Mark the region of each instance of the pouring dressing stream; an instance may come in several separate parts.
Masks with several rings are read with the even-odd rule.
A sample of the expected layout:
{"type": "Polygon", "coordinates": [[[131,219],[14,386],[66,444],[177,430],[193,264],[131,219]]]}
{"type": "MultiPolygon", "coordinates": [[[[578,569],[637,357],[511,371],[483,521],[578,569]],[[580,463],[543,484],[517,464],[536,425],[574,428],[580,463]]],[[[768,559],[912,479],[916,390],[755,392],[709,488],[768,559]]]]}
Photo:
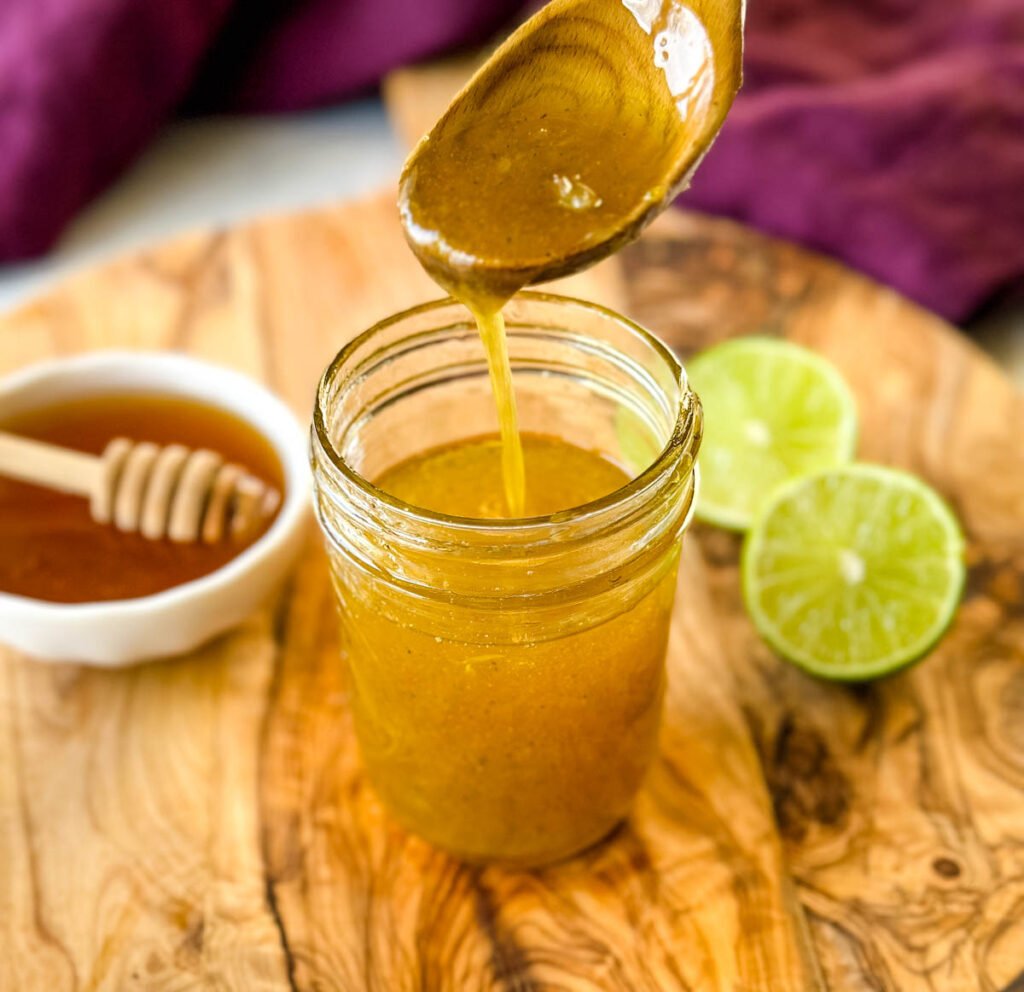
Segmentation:
{"type": "Polygon", "coordinates": [[[512,34],[475,75],[409,157],[401,176],[399,206],[406,238],[419,261],[440,286],[471,310],[485,347],[500,427],[505,494],[509,516],[522,517],[525,498],[524,465],[501,308],[520,288],[576,272],[607,256],[634,238],[683,189],[718,132],[740,84],[744,0],[554,0],[512,34]]]}

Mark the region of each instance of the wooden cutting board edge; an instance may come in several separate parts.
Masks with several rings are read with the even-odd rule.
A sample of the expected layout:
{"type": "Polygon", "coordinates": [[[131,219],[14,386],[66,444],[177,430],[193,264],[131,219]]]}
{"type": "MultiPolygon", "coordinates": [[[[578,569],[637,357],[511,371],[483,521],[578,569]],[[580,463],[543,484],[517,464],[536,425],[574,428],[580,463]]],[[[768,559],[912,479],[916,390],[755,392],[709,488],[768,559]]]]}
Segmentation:
{"type": "MultiPolygon", "coordinates": [[[[336,348],[338,340],[398,306],[436,293],[431,284],[404,270],[401,283],[377,287],[371,300],[352,306],[343,284],[316,298],[318,279],[339,274],[323,264],[338,250],[387,256],[396,250],[395,232],[379,232],[372,222],[386,211],[389,194],[361,202],[257,221],[232,232],[195,233],[82,274],[0,321],[0,371],[52,353],[119,342],[135,347],[176,347],[233,363],[262,377],[267,374],[300,415],[307,415],[314,375],[336,348]],[[319,358],[291,363],[288,353],[296,328],[287,319],[300,305],[313,314],[309,336],[319,358]],[[311,259],[312,271],[298,273],[294,258],[311,259]],[[290,289],[303,291],[276,304],[274,297],[290,289]]],[[[887,343],[880,334],[866,335],[884,349],[895,342],[905,359],[904,338],[947,352],[954,366],[963,364],[1004,417],[1021,417],[1021,401],[988,358],[941,321],[863,279],[841,272],[835,264],[725,222],[680,213],[664,218],[619,266],[586,276],[572,291],[582,296],[597,296],[652,325],[685,354],[698,344],[698,332],[714,311],[720,314],[713,336],[740,333],[760,324],[775,331],[806,304],[807,280],[798,269],[814,271],[815,294],[832,300],[825,309],[796,320],[790,335],[818,345],[847,367],[855,340],[848,318],[832,320],[841,309],[885,319],[906,330],[887,343]],[[651,319],[658,306],[664,308],[664,319],[651,319]],[[673,294],[680,299],[669,308],[664,301],[673,294]]],[[[347,277],[354,291],[365,283],[358,259],[347,277]]],[[[701,538],[715,570],[716,541],[701,538]]],[[[21,673],[29,683],[41,684],[47,678],[36,671],[21,673]]],[[[958,389],[957,373],[941,373],[958,389]]],[[[830,962],[828,980],[835,982],[836,962],[830,962]]],[[[1010,533],[998,526],[985,539],[1010,533]]],[[[1001,425],[989,422],[985,430],[997,433],[1001,425]]],[[[1010,512],[1007,523],[1024,518],[1010,512]]]]}

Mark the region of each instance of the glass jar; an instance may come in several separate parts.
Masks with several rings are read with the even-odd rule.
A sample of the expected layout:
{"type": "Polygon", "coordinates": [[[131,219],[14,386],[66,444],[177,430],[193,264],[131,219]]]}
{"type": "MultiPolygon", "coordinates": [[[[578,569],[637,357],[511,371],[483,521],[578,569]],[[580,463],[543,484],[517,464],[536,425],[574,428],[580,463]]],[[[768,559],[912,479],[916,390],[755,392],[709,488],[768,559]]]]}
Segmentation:
{"type": "Polygon", "coordinates": [[[347,345],[330,364],[319,385],[312,436],[317,513],[326,541],[341,616],[343,653],[357,734],[370,780],[393,814],[406,827],[464,859],[532,866],[560,859],[599,840],[625,816],[656,749],[665,680],[664,663],[680,545],[693,506],[702,422],[700,406],[677,359],[644,329],[600,306],[546,294],[522,293],[506,307],[506,328],[522,431],[549,434],[605,455],[632,473],[633,481],[600,500],[550,516],[514,520],[457,518],[408,505],[375,487],[372,480],[413,454],[498,430],[483,348],[468,312],[451,300],[421,306],[383,321],[347,345]]]}

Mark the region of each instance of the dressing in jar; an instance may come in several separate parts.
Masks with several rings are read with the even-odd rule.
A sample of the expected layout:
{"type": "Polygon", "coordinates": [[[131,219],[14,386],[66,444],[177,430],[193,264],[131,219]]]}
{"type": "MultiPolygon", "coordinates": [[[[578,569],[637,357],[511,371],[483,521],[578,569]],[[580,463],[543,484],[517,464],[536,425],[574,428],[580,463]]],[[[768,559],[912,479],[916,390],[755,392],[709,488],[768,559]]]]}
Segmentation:
{"type": "Polygon", "coordinates": [[[681,539],[693,506],[702,412],[677,359],[644,329],[601,307],[555,296],[524,292],[505,307],[507,337],[525,451],[527,517],[506,518],[497,427],[484,347],[467,310],[450,300],[423,306],[385,320],[353,341],[332,362],[319,385],[312,441],[317,511],[326,540],[341,613],[342,646],[357,734],[370,779],[391,811],[405,826],[464,859],[532,866],[558,860],[599,840],[625,816],[655,751],[665,680],[664,662],[681,539]]]}

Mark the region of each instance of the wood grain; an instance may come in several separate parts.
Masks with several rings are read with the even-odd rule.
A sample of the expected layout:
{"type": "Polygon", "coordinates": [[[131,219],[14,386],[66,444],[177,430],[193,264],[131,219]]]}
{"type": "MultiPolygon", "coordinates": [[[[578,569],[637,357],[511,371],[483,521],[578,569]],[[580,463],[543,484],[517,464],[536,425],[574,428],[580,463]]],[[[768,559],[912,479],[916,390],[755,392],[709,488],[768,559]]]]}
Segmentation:
{"type": "Polygon", "coordinates": [[[29,662],[8,652],[0,665],[0,907],[0,989],[183,989],[204,986],[259,990],[284,987],[285,972],[272,916],[265,902],[258,834],[257,778],[258,736],[275,653],[266,618],[260,618],[194,656],[122,672],[107,672],[29,662]]]}
{"type": "Polygon", "coordinates": [[[743,709],[760,752],[789,866],[808,915],[828,988],[1003,990],[1024,972],[1024,732],[1024,399],[973,346],[894,294],[804,252],[731,227],[676,214],[625,257],[632,313],[652,323],[683,354],[758,326],[812,347],[838,364],[857,395],[862,423],[859,457],[909,468],[937,487],[956,509],[970,537],[969,591],[953,630],[926,663],[900,676],[858,689],[821,684],[782,664],[757,639],[743,610],[737,582],[737,541],[710,528],[699,531],[714,602],[723,615],[727,654],[743,709]]]}
{"type": "MultiPolygon", "coordinates": [[[[809,343],[837,362],[861,403],[864,456],[911,467],[939,487],[960,512],[971,541],[971,585],[957,624],[935,654],[908,674],[859,690],[822,685],[783,664],[756,640],[738,602],[735,539],[703,529],[687,547],[670,650],[670,690],[661,757],[629,823],[610,842],[567,864],[533,874],[463,868],[390,824],[363,777],[347,713],[331,595],[316,536],[280,603],[195,656],[115,673],[39,664],[5,651],[0,661],[0,989],[659,990],[868,990],[968,992],[1012,989],[1024,962],[1024,403],[992,365],[940,321],[833,264],[725,222],[674,213],[616,262],[582,278],[573,291],[605,300],[649,324],[686,353],[722,337],[759,329],[809,343]]],[[[390,195],[309,214],[263,221],[229,232],[195,235],[82,276],[0,323],[0,371],[49,355],[106,346],[175,348],[234,366],[268,382],[307,417],[318,373],[341,343],[379,317],[436,293],[404,247],[390,195]]]]}
{"type": "Polygon", "coordinates": [[[421,137],[426,134],[446,109],[452,98],[484,61],[485,53],[480,51],[470,52],[425,64],[402,67],[390,73],[383,81],[382,88],[393,125],[406,146],[412,148],[421,137]]]}
{"type": "Polygon", "coordinates": [[[704,624],[712,607],[704,595],[699,555],[688,557],[670,645],[670,691],[662,756],[632,820],[608,842],[574,861],[536,873],[465,867],[391,825],[364,779],[345,702],[345,688],[337,654],[333,600],[319,559],[301,571],[285,624],[287,651],[279,660],[281,677],[269,720],[264,814],[271,895],[286,931],[293,978],[300,989],[338,980],[342,989],[565,989],[569,990],[802,989],[813,988],[800,951],[797,909],[790,896],[755,751],[734,700],[728,671],[716,665],[719,649],[715,625],[704,624]]]}

